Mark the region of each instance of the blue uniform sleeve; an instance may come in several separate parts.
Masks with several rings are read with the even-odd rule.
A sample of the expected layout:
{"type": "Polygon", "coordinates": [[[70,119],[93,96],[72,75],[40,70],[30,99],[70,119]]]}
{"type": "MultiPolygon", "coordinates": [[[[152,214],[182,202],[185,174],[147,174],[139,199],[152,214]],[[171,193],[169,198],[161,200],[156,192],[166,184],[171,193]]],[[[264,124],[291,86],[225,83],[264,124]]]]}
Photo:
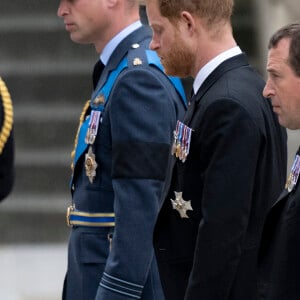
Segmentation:
{"type": "MultiPolygon", "coordinates": [[[[112,241],[112,246],[98,290],[96,300],[140,299],[141,298],[153,264],[154,255],[152,243],[152,234],[158,211],[160,197],[162,190],[169,157],[173,131],[179,114],[183,112],[183,106],[178,96],[174,98],[173,87],[165,76],[159,71],[152,67],[143,68],[137,67],[123,72],[119,77],[112,91],[108,109],[111,126],[112,150],[112,178],[114,194],[114,208],[116,219],[116,224],[112,241]]],[[[163,299],[163,295],[158,292],[156,299],[163,299]]],[[[160,289],[159,280],[157,284],[160,289]]]]}

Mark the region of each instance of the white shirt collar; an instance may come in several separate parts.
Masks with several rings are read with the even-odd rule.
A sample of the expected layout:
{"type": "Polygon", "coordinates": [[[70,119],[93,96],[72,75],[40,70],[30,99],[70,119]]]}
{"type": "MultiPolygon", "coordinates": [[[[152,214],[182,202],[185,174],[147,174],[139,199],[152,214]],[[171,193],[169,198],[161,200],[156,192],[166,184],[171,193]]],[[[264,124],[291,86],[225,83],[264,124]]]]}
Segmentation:
{"type": "Polygon", "coordinates": [[[126,37],[134,31],[142,26],[142,23],[138,20],[125,28],[115,36],[107,43],[102,52],[100,56],[100,59],[105,66],[108,62],[110,57],[115,49],[125,37],[126,37]]]}
{"type": "Polygon", "coordinates": [[[238,55],[242,53],[241,49],[237,46],[225,51],[218,55],[210,61],[203,67],[200,70],[196,76],[196,77],[193,84],[193,89],[195,95],[199,89],[208,76],[222,63],[226,60],[230,58],[238,55]]]}

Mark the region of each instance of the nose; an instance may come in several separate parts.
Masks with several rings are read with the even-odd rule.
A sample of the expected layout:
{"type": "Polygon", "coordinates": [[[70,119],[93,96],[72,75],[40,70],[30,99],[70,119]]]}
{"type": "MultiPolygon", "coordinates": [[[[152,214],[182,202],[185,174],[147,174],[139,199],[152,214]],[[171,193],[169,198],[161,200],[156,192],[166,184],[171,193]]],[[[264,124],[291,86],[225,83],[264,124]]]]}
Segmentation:
{"type": "Polygon", "coordinates": [[[157,40],[153,34],[151,41],[150,42],[149,48],[154,51],[158,49],[159,48],[159,44],[157,40]]]}
{"type": "Polygon", "coordinates": [[[63,0],[61,0],[58,7],[57,13],[58,17],[63,17],[69,13],[69,9],[67,3],[67,1],[63,0]]]}
{"type": "Polygon", "coordinates": [[[272,98],[270,97],[274,96],[274,88],[273,88],[271,83],[269,79],[268,79],[265,86],[263,90],[263,96],[266,98],[272,98]]]}

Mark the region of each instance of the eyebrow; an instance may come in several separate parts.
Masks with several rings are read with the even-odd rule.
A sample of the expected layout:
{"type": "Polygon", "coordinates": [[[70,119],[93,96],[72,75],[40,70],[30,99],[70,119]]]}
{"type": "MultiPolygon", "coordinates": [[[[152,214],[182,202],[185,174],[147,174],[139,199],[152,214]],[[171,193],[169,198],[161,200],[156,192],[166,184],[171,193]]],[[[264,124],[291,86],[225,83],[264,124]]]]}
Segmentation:
{"type": "Polygon", "coordinates": [[[275,75],[280,76],[280,70],[275,69],[272,67],[268,68],[268,66],[266,69],[267,73],[275,75]]]}

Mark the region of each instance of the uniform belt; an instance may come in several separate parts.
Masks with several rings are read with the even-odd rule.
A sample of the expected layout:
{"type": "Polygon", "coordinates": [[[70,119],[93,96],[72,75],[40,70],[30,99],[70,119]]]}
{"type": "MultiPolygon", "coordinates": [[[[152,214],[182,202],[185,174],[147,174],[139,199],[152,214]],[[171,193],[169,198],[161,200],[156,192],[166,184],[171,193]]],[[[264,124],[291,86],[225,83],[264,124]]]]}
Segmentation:
{"type": "Polygon", "coordinates": [[[76,210],[73,206],[69,206],[67,210],[66,219],[67,217],[67,225],[71,227],[72,226],[74,225],[79,226],[100,227],[114,227],[115,225],[115,214],[113,213],[89,213],[76,210]]]}

